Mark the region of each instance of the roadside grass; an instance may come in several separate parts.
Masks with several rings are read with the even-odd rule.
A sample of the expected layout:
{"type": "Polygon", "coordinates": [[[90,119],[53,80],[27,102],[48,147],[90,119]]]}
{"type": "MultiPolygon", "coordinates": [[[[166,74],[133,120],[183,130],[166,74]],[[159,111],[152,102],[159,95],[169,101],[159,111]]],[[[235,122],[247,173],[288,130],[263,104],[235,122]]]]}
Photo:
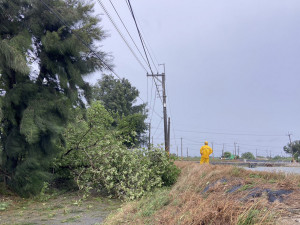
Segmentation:
{"type": "Polygon", "coordinates": [[[125,203],[117,212],[110,215],[106,220],[104,224],[108,225],[121,224],[196,224],[236,224],[240,225],[253,224],[274,224],[283,215],[289,214],[289,207],[300,208],[300,202],[293,199],[300,199],[299,183],[300,179],[300,175],[288,175],[281,173],[255,172],[232,166],[208,165],[201,165],[191,162],[181,162],[176,162],[176,164],[182,171],[177,183],[170,189],[159,189],[138,201],[125,203]],[[269,202],[266,192],[256,197],[248,196],[254,189],[282,190],[292,190],[293,192],[287,196],[283,196],[284,202],[275,201],[274,203],[269,202]]]}

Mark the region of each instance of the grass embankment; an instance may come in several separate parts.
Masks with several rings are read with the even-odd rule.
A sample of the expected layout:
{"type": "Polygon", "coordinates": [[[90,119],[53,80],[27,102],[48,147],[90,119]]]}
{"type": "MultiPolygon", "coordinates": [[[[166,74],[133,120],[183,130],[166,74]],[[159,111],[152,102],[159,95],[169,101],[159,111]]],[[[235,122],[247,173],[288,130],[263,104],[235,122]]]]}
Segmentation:
{"type": "Polygon", "coordinates": [[[189,162],[176,162],[176,165],[182,169],[181,174],[177,182],[172,188],[164,189],[159,189],[138,201],[126,203],[118,212],[109,216],[104,224],[195,224],[277,224],[294,224],[295,220],[295,216],[299,215],[300,203],[300,193],[299,189],[300,179],[300,175],[289,175],[274,173],[248,171],[241,168],[230,166],[225,166],[201,165],[189,162]],[[289,219],[282,218],[287,216],[289,219]]]}

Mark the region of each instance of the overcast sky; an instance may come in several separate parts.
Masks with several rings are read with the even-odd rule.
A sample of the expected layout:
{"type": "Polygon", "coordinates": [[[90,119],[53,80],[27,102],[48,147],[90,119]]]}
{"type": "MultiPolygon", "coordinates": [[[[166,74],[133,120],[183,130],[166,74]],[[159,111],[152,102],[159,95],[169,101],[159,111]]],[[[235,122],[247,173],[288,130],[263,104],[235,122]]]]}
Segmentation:
{"type": "MultiPolygon", "coordinates": [[[[205,140],[214,145],[215,156],[220,156],[225,142],[225,151],[232,151],[235,141],[240,148],[240,153],[250,151],[259,155],[281,155],[283,146],[288,143],[288,132],[292,133],[292,140],[300,139],[300,106],[299,102],[300,94],[300,0],[294,0],[217,0],[213,1],[195,0],[130,0],[138,21],[155,63],[165,63],[168,94],[168,114],[171,118],[171,152],[176,154],[176,145],[180,149],[180,138],[183,138],[184,156],[188,147],[191,156],[200,155],[199,149],[205,140]]],[[[139,89],[141,98],[153,106],[155,89],[151,95],[152,79],[146,77],[146,73],[131,53],[104,13],[98,2],[94,0],[97,13],[101,14],[103,29],[111,36],[101,43],[103,50],[112,54],[114,58],[115,71],[122,77],[126,78],[139,89]]],[[[138,46],[142,50],[134,24],[125,1],[111,0],[115,6],[138,46]]],[[[163,121],[150,111],[149,121],[152,117],[152,132],[155,144],[163,142],[163,121]]],[[[109,0],[101,0],[134,50],[135,48],[110,4],[109,0]]],[[[162,105],[159,98],[156,98],[155,111],[162,115],[162,105]]],[[[95,82],[99,74],[90,77],[90,81],[95,82]]],[[[161,73],[163,68],[159,67],[161,73]]]]}

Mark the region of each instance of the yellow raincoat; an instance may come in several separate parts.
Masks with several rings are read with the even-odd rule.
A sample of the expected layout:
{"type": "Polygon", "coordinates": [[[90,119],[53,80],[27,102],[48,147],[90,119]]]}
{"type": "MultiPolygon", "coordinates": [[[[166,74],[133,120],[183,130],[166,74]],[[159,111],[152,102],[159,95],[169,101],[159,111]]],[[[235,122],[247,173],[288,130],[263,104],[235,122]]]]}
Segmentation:
{"type": "Polygon", "coordinates": [[[213,153],[213,152],[212,148],[208,146],[208,142],[206,141],[205,140],[205,145],[201,147],[200,151],[201,157],[200,164],[206,163],[209,164],[209,155],[213,153]]]}

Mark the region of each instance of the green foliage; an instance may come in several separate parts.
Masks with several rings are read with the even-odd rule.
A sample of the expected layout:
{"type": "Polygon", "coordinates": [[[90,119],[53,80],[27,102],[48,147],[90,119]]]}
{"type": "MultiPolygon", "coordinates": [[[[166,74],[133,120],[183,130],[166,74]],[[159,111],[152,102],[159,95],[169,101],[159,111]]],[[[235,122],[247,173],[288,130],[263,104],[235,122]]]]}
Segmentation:
{"type": "Polygon", "coordinates": [[[8,202],[7,202],[3,201],[5,202],[0,202],[0,211],[4,211],[9,207],[10,203],[8,202]]]}
{"type": "Polygon", "coordinates": [[[248,160],[255,159],[254,155],[250,152],[246,152],[242,154],[241,158],[246,159],[250,159],[248,160]]]}
{"type": "Polygon", "coordinates": [[[66,133],[66,148],[62,151],[62,155],[55,163],[55,171],[63,171],[63,167],[69,172],[68,176],[76,180],[79,188],[88,191],[92,189],[102,192],[112,197],[131,199],[139,198],[149,191],[156,187],[172,185],[176,180],[179,174],[179,170],[173,163],[172,159],[170,159],[162,149],[155,149],[151,150],[145,149],[128,149],[121,143],[124,141],[119,139],[118,131],[112,130],[110,126],[112,118],[99,102],[94,102],[91,107],[87,109],[87,120],[83,120],[79,115],[77,121],[69,126],[66,133]]]}
{"type": "Polygon", "coordinates": [[[231,157],[231,153],[229,152],[224,152],[224,157],[226,158],[230,158],[231,157]]]}
{"type": "MultiPolygon", "coordinates": [[[[1,0],[0,5],[0,72],[1,76],[0,87],[4,94],[1,107],[2,121],[1,125],[2,159],[2,169],[6,175],[5,179],[9,186],[23,196],[37,195],[41,190],[45,181],[51,180],[51,175],[48,171],[53,158],[60,152],[57,143],[64,143],[62,134],[71,117],[71,109],[75,106],[84,107],[84,97],[89,103],[91,95],[91,89],[83,77],[100,68],[101,60],[90,54],[90,50],[77,39],[74,32],[89,46],[95,49],[94,42],[102,40],[105,36],[98,26],[99,20],[93,13],[93,5],[83,0],[47,0],[47,5],[60,13],[72,28],[68,28],[58,19],[38,0],[1,0]],[[36,72],[32,71],[31,66],[32,62],[36,64],[38,68],[36,72]]],[[[106,62],[106,53],[96,50],[106,62]]]]}
{"type": "Polygon", "coordinates": [[[137,214],[143,217],[147,217],[151,216],[161,209],[162,208],[170,203],[170,197],[169,192],[170,192],[169,188],[165,188],[167,189],[158,189],[153,192],[148,194],[140,200],[139,205],[139,211],[137,214]]]}
{"type": "Polygon", "coordinates": [[[139,91],[134,87],[131,84],[128,80],[124,78],[121,80],[116,79],[111,75],[103,75],[102,79],[98,80],[97,84],[93,88],[93,99],[101,101],[104,106],[112,115],[114,119],[114,125],[120,130],[120,134],[124,140],[124,144],[128,147],[136,147],[144,144],[146,140],[144,136],[145,131],[147,130],[147,126],[145,122],[146,117],[147,117],[145,108],[146,104],[137,105],[136,102],[139,95],[139,91]]]}
{"type": "Polygon", "coordinates": [[[286,153],[291,154],[294,159],[297,160],[300,153],[300,140],[297,140],[293,142],[288,144],[287,145],[283,147],[283,149],[286,153]]]}
{"type": "Polygon", "coordinates": [[[247,214],[242,214],[239,219],[237,223],[239,225],[249,225],[256,224],[257,220],[256,218],[259,216],[260,212],[260,211],[256,209],[252,209],[248,211],[247,214]]]}

